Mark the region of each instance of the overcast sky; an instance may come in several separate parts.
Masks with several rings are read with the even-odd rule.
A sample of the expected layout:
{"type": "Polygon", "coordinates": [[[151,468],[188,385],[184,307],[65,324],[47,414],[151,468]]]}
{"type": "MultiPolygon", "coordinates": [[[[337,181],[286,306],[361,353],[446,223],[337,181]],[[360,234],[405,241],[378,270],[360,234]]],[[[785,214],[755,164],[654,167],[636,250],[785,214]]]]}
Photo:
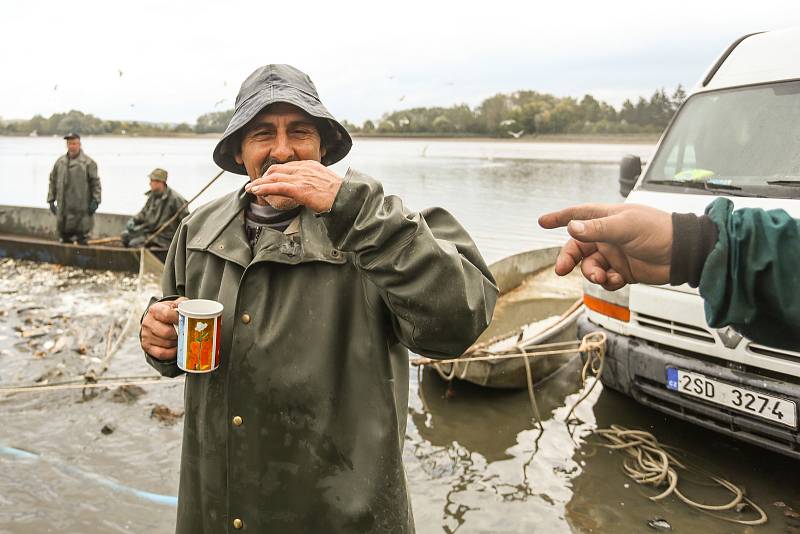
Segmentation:
{"type": "Polygon", "coordinates": [[[359,123],[392,110],[416,106],[476,104],[493,93],[527,89],[579,97],[588,92],[617,106],[626,98],[646,97],[659,87],[692,86],[722,50],[742,33],[800,25],[800,1],[788,0],[751,2],[711,1],[672,1],[660,3],[636,1],[583,2],[558,0],[533,2],[494,0],[479,3],[405,0],[400,2],[206,1],[113,1],[49,2],[29,0],[3,2],[0,26],[0,118],[20,118],[77,108],[103,118],[193,123],[200,113],[231,108],[241,81],[258,66],[268,63],[290,63],[310,74],[327,106],[338,117],[359,123]]]}

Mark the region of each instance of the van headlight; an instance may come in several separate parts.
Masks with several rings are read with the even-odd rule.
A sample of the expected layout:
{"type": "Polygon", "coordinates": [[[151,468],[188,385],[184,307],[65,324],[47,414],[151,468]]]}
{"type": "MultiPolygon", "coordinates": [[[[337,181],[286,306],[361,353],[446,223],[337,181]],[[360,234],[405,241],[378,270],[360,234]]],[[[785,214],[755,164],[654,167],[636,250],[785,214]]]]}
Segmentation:
{"type": "Polygon", "coordinates": [[[583,285],[583,301],[585,306],[590,310],[623,322],[630,322],[629,296],[629,286],[626,286],[614,292],[608,291],[597,285],[584,280],[583,285]]]}

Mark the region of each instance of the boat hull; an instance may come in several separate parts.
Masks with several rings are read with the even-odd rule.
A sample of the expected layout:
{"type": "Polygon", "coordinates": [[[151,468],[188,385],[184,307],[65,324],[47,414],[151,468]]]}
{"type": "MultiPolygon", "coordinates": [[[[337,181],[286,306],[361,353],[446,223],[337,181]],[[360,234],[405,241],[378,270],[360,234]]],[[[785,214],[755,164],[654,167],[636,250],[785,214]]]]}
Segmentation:
{"type": "MultiPolygon", "coordinates": [[[[143,254],[137,249],[129,249],[121,247],[63,244],[57,241],[55,218],[45,209],[16,206],[0,206],[0,257],[52,263],[87,269],[139,272],[143,254]]],[[[96,214],[95,225],[91,239],[121,235],[129,216],[116,214],[96,214]]],[[[164,250],[146,250],[144,253],[145,271],[161,275],[166,254],[164,250]]]]}
{"type": "MultiPolygon", "coordinates": [[[[565,278],[559,278],[551,272],[559,251],[559,246],[517,254],[499,261],[490,266],[501,293],[491,324],[466,354],[478,347],[504,341],[517,342],[519,336],[523,335],[525,346],[571,341],[575,341],[577,334],[576,322],[584,309],[575,301],[581,298],[581,282],[578,274],[565,278]],[[528,326],[535,331],[531,334],[525,334],[528,326]],[[537,323],[542,325],[539,333],[535,333],[537,323]]],[[[463,380],[485,387],[503,389],[517,389],[527,387],[527,375],[524,358],[512,358],[487,361],[436,365],[436,369],[442,378],[463,380]]],[[[534,384],[547,378],[576,356],[576,351],[557,355],[532,356],[528,359],[534,384]]]]}

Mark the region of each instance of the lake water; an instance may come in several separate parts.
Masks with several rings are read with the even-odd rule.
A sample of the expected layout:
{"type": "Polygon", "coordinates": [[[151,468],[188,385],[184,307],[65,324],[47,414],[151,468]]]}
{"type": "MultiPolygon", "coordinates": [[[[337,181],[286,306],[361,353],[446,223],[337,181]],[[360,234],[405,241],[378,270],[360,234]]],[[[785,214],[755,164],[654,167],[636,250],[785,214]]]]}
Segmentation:
{"type": "MultiPolygon", "coordinates": [[[[619,201],[617,181],[618,163],[623,154],[634,153],[648,158],[654,147],[648,145],[621,145],[465,141],[393,140],[356,139],[354,148],[347,158],[333,167],[342,176],[350,166],[381,180],[387,193],[399,195],[411,209],[440,206],[450,210],[470,231],[489,261],[537,246],[563,242],[564,232],[543,232],[535,223],[538,214],[580,200],[619,201]]],[[[103,190],[103,198],[99,212],[133,213],[145,203],[144,193],[148,188],[147,174],[157,166],[169,171],[169,184],[188,199],[195,195],[218,171],[210,156],[216,140],[208,139],[86,137],[82,148],[97,162],[103,190]]],[[[0,179],[3,184],[0,203],[45,207],[49,174],[55,160],[64,151],[64,141],[58,138],[0,138],[0,179]]],[[[244,177],[226,173],[196,201],[196,206],[239,187],[245,182],[244,177]]]]}
{"type": "MultiPolygon", "coordinates": [[[[786,509],[800,510],[797,463],[660,415],[614,392],[598,388],[576,412],[581,423],[569,428],[562,420],[582,389],[574,366],[536,388],[545,428],[541,433],[531,420],[527,392],[488,391],[460,382],[451,391],[433,374],[425,373],[421,384],[413,371],[404,457],[418,533],[648,532],[647,520],[663,516],[676,532],[791,532],[800,525],[784,515],[786,509]],[[596,447],[585,436],[593,428],[616,424],[652,431],[660,440],[692,452],[695,462],[746,487],[749,495],[768,511],[771,523],[762,527],[740,527],[689,509],[674,497],[655,503],[646,498],[654,492],[636,487],[621,471],[622,456],[596,447]]],[[[182,383],[146,387],[131,399],[118,391],[64,391],[0,396],[0,532],[171,532],[174,528],[175,508],[121,490],[119,484],[164,495],[176,495],[182,427],[150,419],[154,405],[182,409],[182,383]],[[15,455],[3,446],[32,453],[15,455]]],[[[540,230],[535,221],[541,213],[580,202],[618,202],[618,161],[627,152],[650,158],[654,146],[504,142],[357,139],[352,155],[333,168],[343,174],[350,165],[382,181],[387,192],[401,196],[412,210],[437,205],[450,210],[467,227],[489,262],[526,249],[563,243],[565,232],[540,230]]],[[[107,332],[118,333],[132,301],[139,308],[157,288],[154,279],[138,290],[132,277],[114,273],[87,273],[53,266],[0,262],[0,386],[45,380],[56,381],[80,374],[104,353],[107,332]],[[20,331],[45,327],[47,335],[24,339],[20,331]]],[[[213,139],[85,138],[84,148],[98,163],[103,185],[102,212],[133,213],[143,204],[147,173],[156,166],[168,169],[171,184],[188,199],[217,172],[210,156],[213,139]]],[[[0,138],[1,204],[44,206],[49,169],[64,147],[61,138],[0,138]]],[[[135,335],[129,335],[111,362],[108,376],[153,374],[144,363],[135,335]]],[[[241,186],[244,178],[226,174],[203,196],[202,202],[241,186]]],[[[691,495],[722,503],[728,495],[697,485],[691,495]]]]}

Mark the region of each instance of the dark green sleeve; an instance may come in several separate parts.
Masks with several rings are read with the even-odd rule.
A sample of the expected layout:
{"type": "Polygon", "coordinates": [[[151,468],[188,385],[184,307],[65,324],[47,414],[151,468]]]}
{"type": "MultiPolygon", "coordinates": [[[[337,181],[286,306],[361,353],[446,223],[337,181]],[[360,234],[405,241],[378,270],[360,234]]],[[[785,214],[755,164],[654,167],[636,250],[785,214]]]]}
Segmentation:
{"type": "Polygon", "coordinates": [[[58,161],[57,161],[50,173],[49,179],[49,183],[47,201],[48,204],[56,200],[57,198],[57,171],[58,161]]]}
{"type": "MultiPolygon", "coordinates": [[[[150,305],[156,302],[174,300],[185,295],[184,275],[185,271],[186,231],[185,227],[181,226],[176,237],[172,242],[166,259],[161,281],[163,298],[159,299],[152,299],[150,305]]],[[[153,357],[145,352],[146,361],[163,376],[174,377],[184,373],[177,365],[177,359],[165,361],[153,357]]]]}
{"type": "Polygon", "coordinates": [[[494,279],[471,238],[451,214],[438,208],[412,213],[405,210],[399,197],[384,196],[381,184],[362,174],[349,170],[331,210],[322,216],[332,243],[339,249],[354,254],[356,267],[377,287],[392,316],[394,331],[401,343],[416,353],[435,358],[461,354],[480,335],[490,322],[498,293],[494,279]]]}
{"type": "Polygon", "coordinates": [[[98,207],[101,202],[101,184],[96,163],[94,161],[90,161],[87,174],[92,199],[97,203],[98,207]]]}
{"type": "Polygon", "coordinates": [[[709,325],[715,328],[730,326],[755,342],[778,348],[800,351],[800,247],[800,221],[792,218],[783,210],[742,209],[733,211],[733,204],[727,199],[721,198],[714,201],[705,212],[717,224],[720,238],[705,262],[698,290],[705,301],[706,318],[709,325]]]}

